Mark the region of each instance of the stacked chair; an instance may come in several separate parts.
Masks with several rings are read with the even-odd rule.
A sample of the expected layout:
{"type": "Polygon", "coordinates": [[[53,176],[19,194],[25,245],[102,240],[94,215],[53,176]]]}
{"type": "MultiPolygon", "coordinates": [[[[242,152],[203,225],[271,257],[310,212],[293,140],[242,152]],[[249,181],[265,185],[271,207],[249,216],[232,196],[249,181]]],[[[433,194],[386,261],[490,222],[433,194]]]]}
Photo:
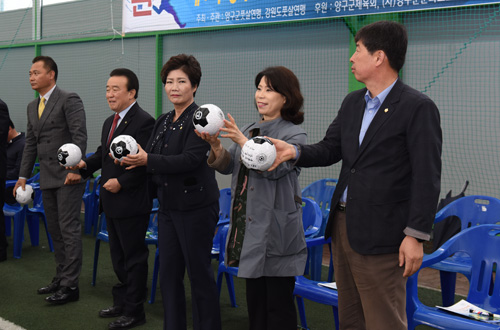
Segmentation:
{"type": "MultiPolygon", "coordinates": [[[[327,223],[330,211],[330,205],[333,194],[337,184],[338,180],[329,178],[325,178],[313,182],[302,190],[302,196],[314,200],[319,205],[322,215],[322,221],[320,229],[317,236],[324,235],[326,224],[327,223]]],[[[319,281],[321,277],[322,262],[323,250],[322,246],[308,247],[308,261],[305,274],[310,274],[311,279],[319,281]]]]}
{"type": "Polygon", "coordinates": [[[412,330],[419,325],[426,325],[437,329],[472,330],[500,329],[500,324],[490,324],[451,313],[438,308],[424,305],[418,298],[418,276],[421,269],[435,266],[456,255],[467,256],[469,261],[469,277],[470,283],[467,301],[479,307],[496,314],[500,313],[500,273],[497,268],[500,263],[500,225],[490,225],[485,224],[470,227],[463,230],[443,244],[440,248],[433,253],[425,256],[420,270],[409,278],[407,284],[407,305],[408,329],[412,330]]]}
{"type": "MultiPolygon", "coordinates": [[[[53,244],[48,229],[42,199],[42,192],[39,185],[39,179],[40,175],[38,169],[39,165],[38,163],[34,165],[32,177],[28,179],[26,183],[32,185],[35,194],[32,208],[27,205],[21,205],[17,203],[13,205],[5,204],[3,208],[5,219],[6,235],[8,236],[13,235],[13,257],[17,259],[21,258],[22,252],[22,244],[24,240],[24,230],[25,220],[27,220],[31,244],[33,246],[39,246],[39,220],[43,222],[45,228],[50,251],[53,252],[53,244]],[[12,222],[13,224],[13,234],[12,231],[12,222]]],[[[17,181],[15,180],[8,180],[6,183],[6,187],[14,187],[17,181]]]]}
{"type": "MultiPolygon", "coordinates": [[[[487,224],[500,224],[500,200],[493,197],[478,195],[472,195],[457,199],[444,207],[435,215],[435,224],[449,217],[454,216],[459,218],[461,223],[461,231],[470,227],[487,224]]],[[[471,278],[471,261],[470,257],[461,253],[458,253],[452,256],[434,264],[430,267],[440,271],[440,275],[442,292],[443,306],[451,306],[454,302],[456,279],[456,273],[460,273],[466,276],[470,282],[471,278]]]]}

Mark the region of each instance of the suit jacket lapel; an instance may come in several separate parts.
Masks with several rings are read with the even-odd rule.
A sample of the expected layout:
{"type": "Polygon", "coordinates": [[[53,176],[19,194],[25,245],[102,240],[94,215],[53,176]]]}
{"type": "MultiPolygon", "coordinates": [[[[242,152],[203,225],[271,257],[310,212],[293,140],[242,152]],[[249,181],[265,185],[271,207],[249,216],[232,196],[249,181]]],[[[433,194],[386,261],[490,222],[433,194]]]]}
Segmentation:
{"type": "MultiPolygon", "coordinates": [[[[40,132],[48,117],[53,110],[54,106],[57,102],[59,97],[60,97],[60,92],[58,87],[56,86],[50,97],[48,101],[46,101],[45,108],[39,120],[38,126],[39,126],[38,132],[40,132]]],[[[38,106],[36,110],[38,117],[38,106]]]]}
{"type": "Polygon", "coordinates": [[[121,121],[118,127],[116,128],[112,138],[121,135],[130,123],[136,111],[136,108],[137,104],[138,103],[134,104],[121,121]]]}
{"type": "MultiPolygon", "coordinates": [[[[353,116],[354,114],[354,118],[353,123],[355,123],[354,129],[352,131],[354,135],[353,143],[355,143],[357,147],[351,150],[358,150],[359,148],[359,136],[362,124],[366,103],[363,96],[355,103],[353,107],[354,111],[353,116]]],[[[365,88],[363,95],[367,92],[365,88]]]]}
{"type": "MultiPolygon", "coordinates": [[[[402,84],[400,80],[398,80],[378,110],[375,116],[370,124],[361,144],[359,148],[357,157],[359,157],[367,147],[370,143],[370,142],[376,135],[379,129],[383,126],[384,122],[390,118],[398,109],[394,104],[398,102],[400,97],[402,84]]],[[[360,127],[361,123],[363,116],[361,116],[360,127]]],[[[358,138],[359,136],[359,129],[358,131],[358,138]]],[[[364,107],[363,112],[364,114],[364,107]]]]}

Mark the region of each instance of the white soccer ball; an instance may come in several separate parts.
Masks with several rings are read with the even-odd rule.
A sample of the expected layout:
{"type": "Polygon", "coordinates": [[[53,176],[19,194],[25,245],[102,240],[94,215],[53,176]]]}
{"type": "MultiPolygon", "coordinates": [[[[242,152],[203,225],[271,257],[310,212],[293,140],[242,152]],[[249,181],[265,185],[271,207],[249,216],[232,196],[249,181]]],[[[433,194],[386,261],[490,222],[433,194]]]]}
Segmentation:
{"type": "Polygon", "coordinates": [[[59,148],[57,154],[57,158],[60,164],[64,166],[73,166],[77,165],[80,161],[82,157],[82,153],[80,148],[76,145],[72,143],[66,143],[59,148]]]}
{"type": "Polygon", "coordinates": [[[194,112],[192,120],[195,127],[198,132],[205,132],[210,135],[214,135],[218,132],[220,128],[224,126],[224,121],[225,117],[223,112],[220,108],[215,105],[211,104],[206,104],[201,106],[194,112]]]}
{"type": "Polygon", "coordinates": [[[248,140],[244,145],[241,151],[241,160],[247,168],[256,170],[261,171],[265,171],[271,167],[275,160],[276,156],[276,149],[273,143],[267,138],[262,136],[258,136],[248,140]]]}
{"type": "Polygon", "coordinates": [[[25,205],[23,204],[28,204],[33,201],[34,197],[34,191],[32,186],[28,184],[25,185],[25,190],[22,190],[22,188],[20,185],[16,190],[16,201],[20,204],[25,205]]]}
{"type": "Polygon", "coordinates": [[[110,145],[110,152],[114,159],[120,160],[124,157],[130,154],[131,155],[137,154],[138,150],[137,143],[133,137],[129,135],[119,135],[113,139],[110,145]]]}

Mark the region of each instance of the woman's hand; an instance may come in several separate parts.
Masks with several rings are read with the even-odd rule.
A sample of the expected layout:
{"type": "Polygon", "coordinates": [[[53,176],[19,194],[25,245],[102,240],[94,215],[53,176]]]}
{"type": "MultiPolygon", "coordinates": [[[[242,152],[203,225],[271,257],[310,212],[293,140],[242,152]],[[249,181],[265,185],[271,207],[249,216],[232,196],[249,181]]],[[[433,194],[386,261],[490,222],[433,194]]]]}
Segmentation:
{"type": "Polygon", "coordinates": [[[220,129],[216,134],[212,135],[208,134],[210,133],[204,132],[199,132],[199,131],[195,129],[195,132],[197,135],[199,137],[210,144],[212,150],[217,158],[219,157],[222,152],[223,149],[222,144],[219,138],[218,138],[220,131],[220,129]]]}
{"type": "Polygon", "coordinates": [[[229,114],[228,115],[229,120],[224,120],[225,126],[219,130],[226,133],[225,134],[221,134],[221,137],[225,138],[229,138],[234,142],[238,144],[242,148],[244,144],[248,141],[248,139],[239,129],[236,123],[234,118],[229,114]]]}
{"type": "MultiPolygon", "coordinates": [[[[138,148],[138,153],[134,155],[126,155],[128,156],[122,158],[121,161],[115,160],[115,164],[119,164],[123,166],[129,166],[125,168],[128,170],[141,166],[146,166],[147,164],[148,155],[144,150],[139,144],[137,144],[138,148]]],[[[110,156],[111,158],[111,153],[110,156]]]]}

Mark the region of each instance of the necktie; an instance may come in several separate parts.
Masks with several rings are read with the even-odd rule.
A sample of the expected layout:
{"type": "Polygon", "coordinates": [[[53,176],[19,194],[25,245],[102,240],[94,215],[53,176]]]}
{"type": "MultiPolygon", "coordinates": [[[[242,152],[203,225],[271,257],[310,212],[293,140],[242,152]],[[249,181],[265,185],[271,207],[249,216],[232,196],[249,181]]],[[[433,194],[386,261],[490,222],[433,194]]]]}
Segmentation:
{"type": "Polygon", "coordinates": [[[39,118],[41,117],[43,112],[45,108],[45,98],[43,97],[41,97],[38,108],[38,114],[39,118]]]}
{"type": "Polygon", "coordinates": [[[119,114],[115,114],[115,115],[110,132],[108,138],[107,143],[107,147],[108,147],[110,143],[118,122],[120,118],[119,114]]]}

